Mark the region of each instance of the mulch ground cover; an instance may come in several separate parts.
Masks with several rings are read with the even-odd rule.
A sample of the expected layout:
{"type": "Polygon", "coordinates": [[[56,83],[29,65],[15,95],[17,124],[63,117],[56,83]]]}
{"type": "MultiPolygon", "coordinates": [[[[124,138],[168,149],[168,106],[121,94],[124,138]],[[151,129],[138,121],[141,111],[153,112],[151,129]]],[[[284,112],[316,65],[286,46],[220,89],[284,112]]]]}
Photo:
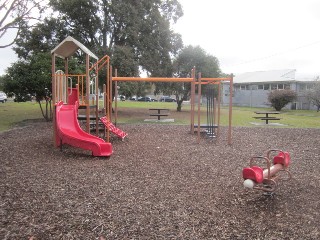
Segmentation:
{"type": "Polygon", "coordinates": [[[120,125],[130,135],[123,141],[112,138],[114,153],[110,158],[92,157],[90,152],[68,146],[63,146],[63,151],[53,147],[52,123],[34,122],[0,134],[0,239],[246,239],[320,239],[320,147],[319,143],[320,129],[299,129],[260,127],[246,128],[233,127],[233,144],[229,146],[226,139],[227,129],[221,128],[221,137],[217,140],[202,138],[198,145],[196,135],[191,134],[188,126],[150,124],[132,125],[120,125]],[[242,168],[248,166],[251,156],[263,154],[271,148],[282,149],[291,153],[292,162],[290,168],[293,178],[289,181],[279,181],[279,188],[273,196],[264,196],[261,191],[243,189],[242,168]]]}

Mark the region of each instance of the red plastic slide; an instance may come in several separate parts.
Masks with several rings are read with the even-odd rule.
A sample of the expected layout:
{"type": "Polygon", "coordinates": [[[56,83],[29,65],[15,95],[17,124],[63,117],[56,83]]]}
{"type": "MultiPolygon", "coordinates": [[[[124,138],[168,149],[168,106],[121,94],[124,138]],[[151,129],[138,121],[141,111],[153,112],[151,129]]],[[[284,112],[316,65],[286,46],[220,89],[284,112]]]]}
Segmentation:
{"type": "Polygon", "coordinates": [[[57,134],[60,141],[59,144],[68,144],[72,146],[92,151],[92,156],[110,156],[113,152],[111,143],[107,143],[102,139],[98,137],[89,134],[82,130],[79,125],[77,118],[78,105],[77,102],[73,105],[64,105],[63,102],[59,102],[56,107],[56,114],[57,134]]]}

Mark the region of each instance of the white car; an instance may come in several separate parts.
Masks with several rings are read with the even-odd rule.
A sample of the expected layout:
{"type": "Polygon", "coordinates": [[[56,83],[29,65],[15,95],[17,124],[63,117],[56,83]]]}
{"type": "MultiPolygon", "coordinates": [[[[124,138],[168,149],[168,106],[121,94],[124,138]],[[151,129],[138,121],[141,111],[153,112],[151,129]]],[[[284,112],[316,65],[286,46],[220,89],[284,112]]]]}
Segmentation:
{"type": "Polygon", "coordinates": [[[4,92],[0,92],[0,102],[5,103],[7,100],[7,96],[4,92]]]}

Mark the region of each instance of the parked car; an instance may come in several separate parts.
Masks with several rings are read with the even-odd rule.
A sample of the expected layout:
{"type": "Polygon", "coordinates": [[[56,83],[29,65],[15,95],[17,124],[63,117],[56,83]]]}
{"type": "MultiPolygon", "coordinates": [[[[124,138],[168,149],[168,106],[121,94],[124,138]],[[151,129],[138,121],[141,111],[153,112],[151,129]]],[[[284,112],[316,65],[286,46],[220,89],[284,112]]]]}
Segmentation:
{"type": "Polygon", "coordinates": [[[157,100],[153,98],[149,97],[142,97],[138,98],[138,101],[152,102],[156,102],[157,100]]]}
{"type": "Polygon", "coordinates": [[[129,100],[134,101],[136,101],[136,97],[134,96],[133,96],[129,98],[129,100]]]}
{"type": "Polygon", "coordinates": [[[0,92],[0,102],[5,103],[7,100],[7,96],[4,92],[0,92]]]}
{"type": "Polygon", "coordinates": [[[168,96],[163,96],[158,100],[161,102],[176,102],[176,100],[168,96]]]}
{"type": "Polygon", "coordinates": [[[137,99],[139,100],[137,101],[150,102],[153,100],[149,97],[141,97],[137,99]]]}
{"type": "Polygon", "coordinates": [[[123,95],[118,95],[117,100],[118,101],[125,101],[126,99],[127,98],[123,95]]]}

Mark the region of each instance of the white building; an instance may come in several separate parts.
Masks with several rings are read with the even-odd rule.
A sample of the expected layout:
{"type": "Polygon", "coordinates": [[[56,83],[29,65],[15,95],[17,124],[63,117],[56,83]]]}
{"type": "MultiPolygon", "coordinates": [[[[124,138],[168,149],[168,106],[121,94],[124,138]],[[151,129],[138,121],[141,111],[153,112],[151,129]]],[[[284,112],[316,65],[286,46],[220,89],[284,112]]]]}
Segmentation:
{"type": "MultiPolygon", "coordinates": [[[[268,94],[271,90],[280,89],[290,89],[296,91],[298,96],[296,102],[290,103],[284,108],[291,109],[316,109],[316,107],[308,101],[305,95],[305,91],[314,83],[315,79],[295,79],[296,69],[285,69],[283,70],[261,71],[251,72],[235,75],[234,78],[233,105],[236,106],[259,107],[270,107],[270,103],[268,101],[268,94]]],[[[223,95],[222,102],[227,105],[229,101],[229,88],[228,84],[223,84],[223,95]]]]}

